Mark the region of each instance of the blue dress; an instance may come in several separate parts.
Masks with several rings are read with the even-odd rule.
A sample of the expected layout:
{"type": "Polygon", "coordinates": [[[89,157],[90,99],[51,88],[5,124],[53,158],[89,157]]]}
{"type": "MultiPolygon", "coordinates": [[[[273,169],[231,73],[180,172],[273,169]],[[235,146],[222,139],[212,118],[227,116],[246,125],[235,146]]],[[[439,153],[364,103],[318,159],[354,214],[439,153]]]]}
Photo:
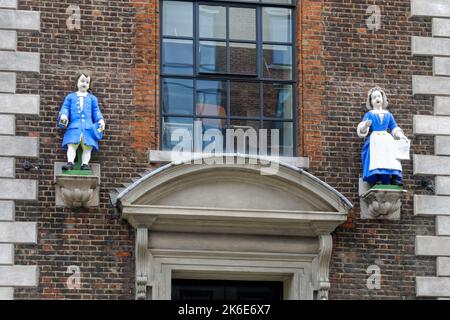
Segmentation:
{"type": "Polygon", "coordinates": [[[103,118],[98,105],[98,99],[93,94],[88,93],[83,102],[83,109],[80,108],[80,100],[76,92],[72,92],[66,97],[58,117],[58,124],[63,114],[67,115],[69,122],[62,144],[62,148],[67,149],[67,144],[79,144],[81,136],[83,137],[83,144],[87,146],[93,146],[94,151],[98,151],[98,136],[100,136],[93,131],[97,129],[93,125],[103,118]]]}
{"type": "Polygon", "coordinates": [[[366,138],[364,143],[362,152],[363,172],[363,180],[372,184],[376,184],[377,180],[381,180],[385,183],[389,183],[389,179],[394,176],[398,181],[402,181],[402,170],[395,170],[387,168],[377,168],[370,170],[370,162],[371,160],[370,149],[371,136],[373,132],[380,131],[385,131],[389,130],[391,132],[398,127],[392,114],[389,112],[384,113],[383,122],[378,114],[373,112],[368,112],[363,116],[363,121],[371,120],[372,122],[370,129],[369,134],[366,138]]]}

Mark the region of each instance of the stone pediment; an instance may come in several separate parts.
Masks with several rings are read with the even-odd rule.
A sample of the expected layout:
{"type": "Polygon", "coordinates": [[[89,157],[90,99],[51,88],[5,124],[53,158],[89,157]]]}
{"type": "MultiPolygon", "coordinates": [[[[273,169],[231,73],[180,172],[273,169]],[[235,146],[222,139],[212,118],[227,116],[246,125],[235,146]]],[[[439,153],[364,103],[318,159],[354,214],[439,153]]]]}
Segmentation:
{"type": "Polygon", "coordinates": [[[305,171],[288,165],[263,162],[257,158],[234,156],[232,163],[212,163],[211,158],[198,164],[191,162],[170,163],[142,177],[118,195],[118,206],[122,212],[122,217],[128,220],[135,227],[147,226],[150,230],[165,231],[238,233],[257,234],[279,234],[313,236],[330,233],[340,224],[346,220],[347,212],[352,206],[348,200],[331,187],[305,171]],[[278,168],[270,175],[261,173],[269,166],[278,168]]]}

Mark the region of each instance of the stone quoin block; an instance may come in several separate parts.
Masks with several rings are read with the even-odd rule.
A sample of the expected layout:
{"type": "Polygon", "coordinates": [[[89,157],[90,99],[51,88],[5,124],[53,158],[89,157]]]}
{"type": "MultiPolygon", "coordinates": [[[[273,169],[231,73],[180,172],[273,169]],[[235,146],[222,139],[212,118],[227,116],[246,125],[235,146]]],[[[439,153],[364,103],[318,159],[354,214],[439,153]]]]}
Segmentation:
{"type": "Polygon", "coordinates": [[[450,256],[450,237],[434,236],[416,236],[415,251],[416,255],[423,256],[450,256]]]}
{"type": "Polygon", "coordinates": [[[432,21],[432,31],[433,37],[450,37],[450,19],[433,18],[432,21]]]}
{"type": "Polygon", "coordinates": [[[450,216],[437,216],[436,219],[436,235],[441,236],[450,236],[450,216]]]}
{"type": "Polygon", "coordinates": [[[18,52],[4,51],[0,51],[0,71],[30,72],[40,72],[40,57],[39,53],[29,52],[18,52]]]}
{"type": "Polygon", "coordinates": [[[0,113],[16,114],[20,114],[39,115],[40,103],[40,95],[15,94],[0,94],[0,113]]]}
{"type": "Polygon", "coordinates": [[[415,115],[413,118],[413,131],[415,135],[450,135],[450,117],[440,116],[435,116],[415,115]]]}
{"type": "Polygon", "coordinates": [[[434,111],[435,115],[446,115],[446,116],[450,115],[450,97],[436,96],[434,99],[434,111]]]}
{"type": "Polygon", "coordinates": [[[2,149],[0,149],[0,156],[6,156],[29,157],[34,157],[34,158],[39,156],[39,138],[33,137],[6,136],[0,136],[0,145],[2,145],[2,149]]]}
{"type": "Polygon", "coordinates": [[[0,157],[0,178],[14,178],[15,176],[15,158],[12,158],[0,157]]]}
{"type": "Polygon", "coordinates": [[[35,222],[0,222],[0,243],[37,243],[37,226],[35,222]]]}
{"type": "Polygon", "coordinates": [[[442,38],[421,37],[413,36],[411,41],[412,53],[413,56],[450,56],[450,39],[442,38]]]}
{"type": "Polygon", "coordinates": [[[10,201],[0,200],[0,221],[12,221],[14,220],[15,212],[15,205],[14,201],[10,201]]]}
{"type": "Polygon", "coordinates": [[[12,72],[0,72],[0,92],[11,93],[15,93],[16,89],[16,74],[12,72]]]}
{"type": "Polygon", "coordinates": [[[11,287],[0,287],[0,300],[13,300],[14,298],[14,289],[11,287]]]}
{"type": "Polygon", "coordinates": [[[412,82],[413,84],[413,95],[442,95],[447,96],[445,95],[450,95],[450,77],[443,77],[421,76],[413,76],[412,82]]]}
{"type": "Polygon", "coordinates": [[[36,11],[9,10],[5,9],[0,9],[0,28],[3,29],[23,30],[40,31],[40,13],[36,11]]]}
{"type": "Polygon", "coordinates": [[[416,277],[416,295],[419,297],[450,297],[450,277],[416,277]]]}
{"type": "Polygon", "coordinates": [[[14,245],[12,244],[0,244],[0,265],[4,264],[9,265],[13,265],[14,263],[14,245]]]}
{"type": "Polygon", "coordinates": [[[432,17],[450,17],[450,2],[447,0],[411,0],[411,16],[432,17]]]}
{"type": "Polygon", "coordinates": [[[0,179],[0,200],[36,200],[37,196],[38,182],[35,180],[30,180],[8,179],[0,179]]]}
{"type": "Polygon", "coordinates": [[[442,196],[414,195],[414,215],[450,215],[450,197],[442,196]]]}
{"type": "Polygon", "coordinates": [[[450,155],[450,136],[438,136],[436,137],[435,138],[435,155],[450,155]]]}
{"type": "Polygon", "coordinates": [[[17,36],[16,31],[10,30],[0,30],[0,50],[16,50],[17,46],[17,36]]]}
{"type": "Polygon", "coordinates": [[[438,257],[436,262],[437,275],[440,276],[450,276],[450,258],[448,257],[438,257]]]}
{"type": "Polygon", "coordinates": [[[13,115],[0,115],[0,135],[14,135],[15,133],[15,116],[13,115]]]}
{"type": "Polygon", "coordinates": [[[38,285],[38,279],[39,271],[37,266],[14,265],[15,266],[0,266],[0,286],[28,287],[33,287],[38,285]]]}
{"type": "Polygon", "coordinates": [[[0,0],[0,8],[5,8],[16,9],[17,7],[17,1],[19,0],[0,0]]]}
{"type": "Polygon", "coordinates": [[[442,176],[436,176],[435,181],[435,194],[438,195],[450,195],[450,177],[442,176]]]}
{"type": "Polygon", "coordinates": [[[450,176],[450,157],[441,156],[425,155],[413,155],[413,170],[415,175],[437,175],[450,176]]]}
{"type": "Polygon", "coordinates": [[[433,74],[436,76],[450,76],[450,58],[448,57],[434,57],[433,60],[433,74]]]}

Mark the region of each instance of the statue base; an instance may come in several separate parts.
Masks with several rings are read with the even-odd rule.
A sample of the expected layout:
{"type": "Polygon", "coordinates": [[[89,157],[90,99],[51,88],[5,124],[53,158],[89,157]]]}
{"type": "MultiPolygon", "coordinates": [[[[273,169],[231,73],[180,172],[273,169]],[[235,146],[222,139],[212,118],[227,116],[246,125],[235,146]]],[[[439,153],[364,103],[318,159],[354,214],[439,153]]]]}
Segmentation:
{"type": "Polygon", "coordinates": [[[56,206],[73,208],[90,207],[94,207],[99,206],[100,198],[100,164],[92,164],[92,170],[75,170],[63,171],[62,166],[66,164],[61,162],[56,162],[54,166],[54,179],[56,187],[56,206]]]}
{"type": "Polygon", "coordinates": [[[360,219],[369,219],[392,220],[400,220],[401,208],[401,201],[403,197],[403,194],[408,192],[401,187],[393,185],[376,185],[371,188],[369,184],[360,179],[359,184],[359,191],[361,212],[360,219]]]}

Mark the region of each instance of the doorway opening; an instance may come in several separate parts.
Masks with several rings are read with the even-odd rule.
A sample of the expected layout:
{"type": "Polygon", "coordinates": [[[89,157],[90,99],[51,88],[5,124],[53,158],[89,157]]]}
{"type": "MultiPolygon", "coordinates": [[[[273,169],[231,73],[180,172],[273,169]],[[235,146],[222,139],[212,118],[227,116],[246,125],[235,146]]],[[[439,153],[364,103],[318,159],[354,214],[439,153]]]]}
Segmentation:
{"type": "Polygon", "coordinates": [[[172,300],[208,300],[212,301],[217,300],[268,300],[274,301],[283,299],[283,282],[273,281],[236,281],[214,280],[175,279],[172,279],[172,300]]]}

